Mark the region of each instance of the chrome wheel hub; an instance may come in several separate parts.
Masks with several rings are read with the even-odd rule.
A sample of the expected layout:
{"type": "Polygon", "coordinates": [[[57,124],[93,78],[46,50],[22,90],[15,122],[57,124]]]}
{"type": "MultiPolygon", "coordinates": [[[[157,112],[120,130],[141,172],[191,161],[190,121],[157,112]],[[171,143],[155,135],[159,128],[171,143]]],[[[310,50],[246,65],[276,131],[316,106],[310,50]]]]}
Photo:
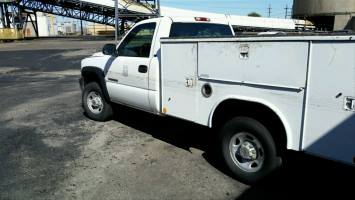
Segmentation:
{"type": "Polygon", "coordinates": [[[240,156],[244,159],[250,160],[254,160],[257,159],[257,151],[255,146],[251,143],[247,141],[243,143],[240,148],[239,151],[240,156]]]}
{"type": "Polygon", "coordinates": [[[87,97],[87,103],[88,107],[92,113],[97,114],[101,113],[103,109],[104,106],[103,101],[101,97],[98,92],[93,91],[92,93],[91,91],[87,97]]]}
{"type": "Polygon", "coordinates": [[[239,168],[246,172],[255,172],[259,171],[262,167],[264,162],[264,150],[261,144],[258,139],[251,134],[246,132],[242,132],[236,134],[231,138],[229,146],[230,154],[233,161],[239,168]]]}

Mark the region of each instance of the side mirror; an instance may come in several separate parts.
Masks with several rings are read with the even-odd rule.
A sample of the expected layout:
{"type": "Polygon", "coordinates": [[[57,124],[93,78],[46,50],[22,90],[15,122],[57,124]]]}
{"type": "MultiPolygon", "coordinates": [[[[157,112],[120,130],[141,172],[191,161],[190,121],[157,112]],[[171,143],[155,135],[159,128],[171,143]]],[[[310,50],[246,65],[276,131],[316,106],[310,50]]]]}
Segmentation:
{"type": "Polygon", "coordinates": [[[117,56],[117,52],[116,45],[114,44],[108,44],[104,45],[104,46],[102,51],[104,55],[106,55],[117,56]]]}

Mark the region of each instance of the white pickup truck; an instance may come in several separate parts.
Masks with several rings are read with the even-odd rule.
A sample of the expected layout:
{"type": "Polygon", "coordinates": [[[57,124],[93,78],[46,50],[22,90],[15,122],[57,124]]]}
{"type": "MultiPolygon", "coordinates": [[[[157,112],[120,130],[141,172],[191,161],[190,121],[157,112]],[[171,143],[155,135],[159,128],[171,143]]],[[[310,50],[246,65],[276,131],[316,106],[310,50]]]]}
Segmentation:
{"type": "Polygon", "coordinates": [[[103,53],[98,53],[82,61],[82,75],[81,84],[83,91],[82,99],[84,108],[89,117],[98,121],[108,120],[113,113],[111,103],[118,103],[156,114],[170,116],[194,122],[215,129],[218,135],[221,154],[230,170],[240,180],[247,183],[255,183],[280,166],[286,150],[301,151],[353,165],[355,161],[355,35],[313,36],[300,35],[296,36],[272,36],[234,37],[232,28],[227,21],[200,17],[194,18],[172,18],[164,17],[142,21],[134,26],[117,47],[113,44],[104,46],[103,53]]]}

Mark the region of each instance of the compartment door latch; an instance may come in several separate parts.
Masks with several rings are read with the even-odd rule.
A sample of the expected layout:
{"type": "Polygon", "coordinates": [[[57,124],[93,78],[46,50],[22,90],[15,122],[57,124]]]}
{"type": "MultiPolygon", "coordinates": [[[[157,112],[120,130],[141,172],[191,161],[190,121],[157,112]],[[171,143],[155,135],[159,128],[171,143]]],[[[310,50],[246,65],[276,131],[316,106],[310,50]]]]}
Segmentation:
{"type": "Polygon", "coordinates": [[[194,78],[186,78],[185,85],[187,88],[193,88],[195,84],[195,82],[194,78]]]}
{"type": "Polygon", "coordinates": [[[355,97],[345,97],[344,102],[344,109],[347,111],[351,111],[355,112],[355,97]]]}

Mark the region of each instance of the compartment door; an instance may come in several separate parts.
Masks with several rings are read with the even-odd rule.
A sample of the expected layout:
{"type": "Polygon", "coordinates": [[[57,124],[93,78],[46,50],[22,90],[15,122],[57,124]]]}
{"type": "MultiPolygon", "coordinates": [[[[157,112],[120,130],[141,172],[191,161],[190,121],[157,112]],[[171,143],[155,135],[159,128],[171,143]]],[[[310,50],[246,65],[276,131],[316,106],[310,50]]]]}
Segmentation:
{"type": "Polygon", "coordinates": [[[314,154],[324,157],[352,164],[355,156],[355,87],[355,42],[343,42],[345,43],[336,42],[330,43],[328,41],[314,43],[312,49],[309,76],[305,117],[305,127],[303,145],[303,149],[308,152],[314,154]]]}
{"type": "Polygon", "coordinates": [[[162,59],[161,74],[162,96],[162,107],[161,105],[162,112],[168,115],[192,121],[196,121],[197,113],[198,109],[197,104],[197,96],[198,92],[197,81],[197,43],[162,43],[161,52],[162,59]]]}

